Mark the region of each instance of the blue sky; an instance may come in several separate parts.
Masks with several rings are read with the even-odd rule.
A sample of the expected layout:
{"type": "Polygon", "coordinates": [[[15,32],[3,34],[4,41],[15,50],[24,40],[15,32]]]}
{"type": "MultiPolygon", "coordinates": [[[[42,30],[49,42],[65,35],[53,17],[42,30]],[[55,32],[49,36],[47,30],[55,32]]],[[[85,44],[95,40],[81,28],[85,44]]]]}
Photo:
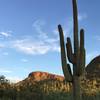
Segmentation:
{"type": "MultiPolygon", "coordinates": [[[[28,76],[29,73],[35,71],[44,71],[57,74],[62,74],[59,46],[59,35],[57,29],[57,25],[60,24],[62,25],[66,37],[69,36],[72,40],[73,33],[72,26],[73,28],[72,17],[72,1],[70,0],[0,0],[0,75],[4,75],[8,78],[13,81],[15,80],[19,80],[23,79],[28,76]]],[[[79,27],[85,29],[85,46],[87,55],[86,58],[86,62],[89,63],[92,58],[100,54],[100,27],[99,29],[100,23],[100,15],[99,11],[100,7],[100,1],[98,0],[76,0],[78,1],[78,5],[79,17],[78,15],[79,23],[79,27]]]]}

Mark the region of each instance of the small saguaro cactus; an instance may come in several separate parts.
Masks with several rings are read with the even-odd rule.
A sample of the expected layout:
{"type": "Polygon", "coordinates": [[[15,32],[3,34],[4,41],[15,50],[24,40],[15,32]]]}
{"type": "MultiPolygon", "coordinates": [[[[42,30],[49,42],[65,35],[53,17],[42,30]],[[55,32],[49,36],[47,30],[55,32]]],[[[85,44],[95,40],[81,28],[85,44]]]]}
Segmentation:
{"type": "Polygon", "coordinates": [[[65,80],[69,82],[72,82],[73,88],[73,92],[74,100],[81,100],[82,98],[81,99],[80,83],[80,76],[81,78],[84,74],[85,70],[85,55],[84,40],[84,31],[82,28],[80,31],[80,39],[79,41],[78,32],[78,19],[77,4],[76,0],[72,0],[73,8],[73,33],[74,31],[73,35],[74,37],[73,50],[72,47],[71,40],[68,36],[67,41],[65,46],[64,39],[63,30],[61,26],[62,25],[58,25],[58,27],[60,38],[61,55],[61,59],[63,72],[65,77],[65,80]],[[69,61],[69,62],[73,64],[73,71],[71,71],[70,64],[67,63],[67,58],[69,61]]]}

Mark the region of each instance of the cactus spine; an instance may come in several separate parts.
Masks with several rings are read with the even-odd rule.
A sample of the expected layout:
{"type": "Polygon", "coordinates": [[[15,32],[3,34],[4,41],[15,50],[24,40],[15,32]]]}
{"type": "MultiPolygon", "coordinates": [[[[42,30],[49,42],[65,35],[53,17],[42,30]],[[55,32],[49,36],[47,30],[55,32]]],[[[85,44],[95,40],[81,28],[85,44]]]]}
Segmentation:
{"type": "Polygon", "coordinates": [[[73,31],[74,41],[73,45],[74,43],[74,47],[73,49],[75,50],[72,50],[72,46],[71,41],[69,37],[67,38],[67,42],[65,46],[64,41],[64,39],[63,30],[61,26],[62,25],[58,25],[58,29],[60,37],[60,43],[61,51],[61,55],[62,67],[65,78],[66,81],[71,82],[72,82],[73,88],[73,92],[74,100],[81,100],[82,98],[81,99],[80,83],[80,77],[83,76],[85,68],[85,55],[84,40],[84,31],[82,28],[80,31],[80,39],[79,41],[78,34],[78,19],[77,4],[76,0],[72,0],[73,8],[73,31]],[[70,66],[67,62],[67,59],[68,57],[69,62],[73,64],[73,74],[72,74],[70,66]],[[66,45],[66,49],[65,47],[66,45]],[[67,58],[65,57],[67,56],[67,58]]]}

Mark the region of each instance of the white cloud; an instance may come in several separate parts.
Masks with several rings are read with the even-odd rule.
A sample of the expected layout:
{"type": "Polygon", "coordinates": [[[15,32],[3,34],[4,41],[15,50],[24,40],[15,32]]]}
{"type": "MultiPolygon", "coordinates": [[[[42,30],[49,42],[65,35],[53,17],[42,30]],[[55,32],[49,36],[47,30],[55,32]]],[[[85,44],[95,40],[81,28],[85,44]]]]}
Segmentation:
{"type": "Polygon", "coordinates": [[[23,78],[14,76],[12,76],[14,77],[10,76],[5,77],[9,80],[10,80],[11,83],[16,83],[22,80],[23,80],[23,78]]]}
{"type": "Polygon", "coordinates": [[[4,54],[6,56],[10,54],[7,52],[3,52],[3,56],[4,54]]]}
{"type": "Polygon", "coordinates": [[[4,48],[6,46],[4,44],[0,44],[0,48],[4,48]]]}
{"type": "Polygon", "coordinates": [[[100,36],[98,35],[94,36],[94,38],[98,41],[100,41],[100,36]]]}
{"type": "Polygon", "coordinates": [[[87,14],[85,13],[81,14],[78,15],[78,20],[81,21],[87,18],[87,14]]]}
{"type": "Polygon", "coordinates": [[[0,36],[9,37],[11,36],[11,31],[7,31],[9,32],[0,32],[0,36]]]}
{"type": "Polygon", "coordinates": [[[0,73],[12,73],[12,71],[11,70],[1,69],[0,68],[0,73]]]}
{"type": "Polygon", "coordinates": [[[59,51],[57,44],[54,43],[56,42],[52,40],[50,44],[50,40],[45,41],[47,40],[41,41],[36,40],[38,41],[33,41],[26,39],[22,39],[24,40],[19,40],[13,41],[13,47],[17,49],[16,50],[23,52],[23,53],[35,55],[41,54],[45,54],[50,51],[59,51]]]}
{"type": "Polygon", "coordinates": [[[25,63],[28,62],[28,59],[23,58],[23,59],[20,60],[25,63]]]}
{"type": "Polygon", "coordinates": [[[46,38],[48,37],[46,32],[43,31],[43,27],[46,25],[45,21],[41,20],[37,20],[35,21],[34,21],[33,25],[32,25],[34,29],[35,27],[36,32],[37,31],[39,39],[41,37],[45,39],[46,38]]]}
{"type": "Polygon", "coordinates": [[[44,26],[45,26],[45,22],[40,20],[35,21],[33,24],[34,29],[35,27],[37,37],[34,38],[26,37],[23,39],[19,39],[12,41],[11,45],[18,51],[22,52],[26,54],[35,55],[45,54],[49,52],[58,52],[60,51],[59,44],[58,40],[59,40],[56,36],[55,34],[49,35],[48,33],[44,32],[46,30],[43,30],[44,26]]]}
{"type": "MultiPolygon", "coordinates": [[[[59,41],[59,34],[57,29],[53,30],[51,34],[48,34],[44,29],[45,25],[46,27],[46,22],[42,20],[38,20],[34,21],[34,22],[32,26],[36,31],[37,38],[36,36],[35,40],[33,37],[33,40],[29,39],[29,38],[18,40],[13,41],[13,47],[17,50],[24,53],[32,55],[36,55],[45,54],[49,52],[60,52],[59,41]]],[[[73,24],[72,26],[73,22],[72,24],[72,17],[68,22],[66,26],[65,24],[63,31],[64,30],[65,39],[67,37],[68,37],[72,30],[73,24]]],[[[85,14],[81,15],[79,15],[79,20],[84,20],[82,19],[86,18],[85,14]]]]}

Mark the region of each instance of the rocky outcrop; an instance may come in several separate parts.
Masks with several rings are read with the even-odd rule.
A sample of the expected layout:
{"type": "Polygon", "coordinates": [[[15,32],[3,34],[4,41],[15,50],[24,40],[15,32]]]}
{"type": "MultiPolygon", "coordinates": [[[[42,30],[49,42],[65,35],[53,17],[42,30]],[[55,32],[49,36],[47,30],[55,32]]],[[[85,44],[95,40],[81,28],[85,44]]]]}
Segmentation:
{"type": "Polygon", "coordinates": [[[87,65],[86,69],[87,75],[86,75],[88,79],[93,79],[97,78],[100,79],[100,55],[96,57],[87,65]]]}
{"type": "Polygon", "coordinates": [[[37,84],[37,82],[44,81],[56,80],[60,81],[64,81],[64,77],[59,75],[53,74],[47,72],[43,72],[37,71],[35,72],[31,72],[28,76],[28,77],[21,81],[17,83],[16,82],[16,86],[30,85],[31,85],[34,84],[32,85],[37,84]]]}
{"type": "Polygon", "coordinates": [[[35,81],[48,80],[46,79],[50,80],[49,79],[53,80],[57,80],[62,81],[64,80],[64,77],[59,75],[51,74],[51,73],[36,71],[38,72],[31,72],[28,77],[34,80],[35,81]]]}

